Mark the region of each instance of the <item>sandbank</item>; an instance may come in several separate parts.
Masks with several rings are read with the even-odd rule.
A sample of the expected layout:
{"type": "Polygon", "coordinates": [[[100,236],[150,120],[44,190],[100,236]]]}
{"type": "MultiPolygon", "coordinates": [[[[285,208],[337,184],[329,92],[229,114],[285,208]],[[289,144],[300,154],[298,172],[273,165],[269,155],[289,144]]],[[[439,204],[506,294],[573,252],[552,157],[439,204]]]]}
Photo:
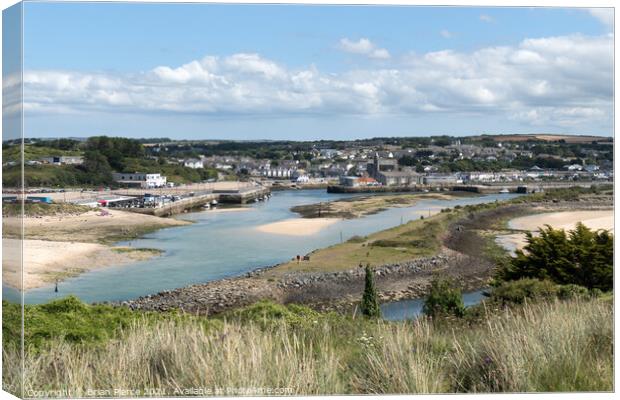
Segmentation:
{"type": "MultiPolygon", "coordinates": [[[[562,229],[569,230],[574,229],[579,221],[589,228],[595,230],[604,229],[614,233],[614,225],[613,210],[593,210],[591,211],[567,211],[535,214],[517,218],[510,220],[508,224],[511,229],[515,229],[534,232],[538,232],[539,228],[547,224],[556,229],[562,229]]],[[[495,239],[497,243],[511,252],[517,249],[521,249],[527,244],[526,240],[525,233],[512,233],[514,234],[500,235],[495,239]]]]}
{"type": "MultiPolygon", "coordinates": [[[[48,285],[54,281],[77,275],[90,270],[148,259],[160,253],[149,249],[137,249],[115,248],[95,243],[50,241],[42,240],[23,240],[24,289],[26,290],[48,285]]],[[[20,240],[4,238],[2,242],[3,248],[2,264],[3,268],[3,281],[5,285],[16,288],[21,287],[20,264],[20,240]]]]}
{"type": "Polygon", "coordinates": [[[301,236],[312,235],[319,232],[326,227],[335,223],[339,220],[335,218],[314,218],[310,219],[304,218],[294,218],[286,220],[262,225],[256,228],[258,231],[271,234],[301,236]]]}

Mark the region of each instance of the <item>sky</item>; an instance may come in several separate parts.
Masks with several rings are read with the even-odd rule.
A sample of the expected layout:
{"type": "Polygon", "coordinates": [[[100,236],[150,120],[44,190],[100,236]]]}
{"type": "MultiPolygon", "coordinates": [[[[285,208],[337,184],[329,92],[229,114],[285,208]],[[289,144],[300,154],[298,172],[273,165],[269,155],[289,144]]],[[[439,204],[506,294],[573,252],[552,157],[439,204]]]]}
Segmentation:
{"type": "MultiPolygon", "coordinates": [[[[478,8],[382,6],[332,6],[87,3],[30,3],[24,4],[24,127],[27,137],[93,136],[164,137],[179,139],[348,139],[383,136],[471,135],[485,133],[553,133],[613,135],[613,11],[609,9],[544,8],[478,8]]],[[[4,90],[9,91],[14,80],[4,78],[4,90]]]]}

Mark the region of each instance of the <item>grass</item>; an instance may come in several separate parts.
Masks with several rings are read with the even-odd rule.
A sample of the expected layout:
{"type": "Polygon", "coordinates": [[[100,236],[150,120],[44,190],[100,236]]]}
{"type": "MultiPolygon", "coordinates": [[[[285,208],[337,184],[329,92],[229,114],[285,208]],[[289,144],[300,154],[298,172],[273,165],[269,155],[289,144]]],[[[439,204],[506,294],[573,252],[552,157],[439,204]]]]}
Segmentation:
{"type": "MultiPolygon", "coordinates": [[[[106,305],[88,305],[83,303],[75,297],[71,296],[40,305],[24,305],[24,340],[26,344],[35,353],[52,340],[60,340],[71,344],[94,345],[116,337],[133,323],[139,321],[146,325],[155,321],[171,319],[186,318],[179,314],[173,313],[165,314],[159,313],[133,312],[125,308],[119,308],[106,305]]],[[[19,305],[3,301],[3,346],[11,347],[19,343],[21,310],[19,305]]]]}
{"type": "MultiPolygon", "coordinates": [[[[25,203],[24,205],[23,212],[26,217],[44,216],[67,215],[78,215],[92,210],[92,208],[85,206],[69,203],[54,203],[50,204],[44,203],[25,203]]],[[[12,204],[8,203],[2,205],[3,216],[7,217],[10,216],[20,216],[22,211],[21,204],[12,204]]]]}
{"type": "MultiPolygon", "coordinates": [[[[281,388],[287,395],[369,393],[373,394],[408,393],[583,391],[611,391],[613,387],[613,302],[598,299],[576,300],[529,304],[503,312],[488,310],[481,323],[457,328],[424,319],[413,322],[394,323],[315,312],[304,307],[262,303],[228,314],[220,319],[150,317],[125,311],[120,324],[109,316],[97,322],[95,306],[61,306],[60,314],[73,313],[72,320],[85,313],[92,318],[85,325],[97,324],[107,334],[92,340],[82,334],[86,346],[72,336],[55,336],[44,339],[35,350],[26,350],[25,392],[67,390],[87,396],[87,389],[127,388],[137,390],[137,394],[184,395],[183,389],[195,387],[208,389],[210,395],[229,388],[281,388]]],[[[4,382],[7,387],[19,387],[18,356],[16,347],[4,345],[4,382]]],[[[52,322],[59,330],[67,319],[52,322]]]]}
{"type": "Polygon", "coordinates": [[[163,254],[163,250],[154,248],[143,248],[121,247],[113,247],[111,250],[117,253],[126,254],[131,257],[142,258],[147,257],[151,257],[163,254]]]}
{"type": "MultiPolygon", "coordinates": [[[[62,165],[58,166],[54,165],[24,165],[24,179],[25,177],[24,187],[42,187],[61,188],[76,187],[80,185],[80,182],[84,182],[83,177],[84,172],[72,165],[62,165]]],[[[22,180],[21,167],[18,165],[11,167],[3,167],[2,174],[2,182],[5,187],[17,188],[22,186],[22,180]]]]}
{"type": "Polygon", "coordinates": [[[450,199],[455,197],[474,196],[475,194],[463,192],[452,192],[448,193],[430,193],[400,194],[394,195],[376,194],[364,196],[358,196],[329,202],[306,205],[294,206],[291,211],[298,213],[305,218],[345,218],[347,219],[358,218],[383,211],[388,208],[412,206],[420,200],[429,199],[450,199]]]}
{"type": "MultiPolygon", "coordinates": [[[[72,151],[40,146],[24,145],[23,152],[24,150],[24,161],[39,160],[43,158],[54,156],[77,156],[82,155],[82,151],[72,151]]],[[[3,146],[2,155],[4,162],[13,161],[21,161],[21,146],[16,145],[14,146],[3,146]]]]}
{"type": "Polygon", "coordinates": [[[355,236],[346,242],[314,251],[310,255],[310,261],[304,261],[299,264],[295,261],[285,263],[264,273],[268,277],[279,276],[280,274],[295,271],[302,271],[306,272],[347,270],[358,266],[360,262],[375,265],[379,265],[398,262],[436,254],[441,248],[441,242],[443,233],[450,222],[456,219],[459,214],[454,212],[446,212],[424,219],[411,221],[402,225],[372,234],[365,237],[355,236]]]}

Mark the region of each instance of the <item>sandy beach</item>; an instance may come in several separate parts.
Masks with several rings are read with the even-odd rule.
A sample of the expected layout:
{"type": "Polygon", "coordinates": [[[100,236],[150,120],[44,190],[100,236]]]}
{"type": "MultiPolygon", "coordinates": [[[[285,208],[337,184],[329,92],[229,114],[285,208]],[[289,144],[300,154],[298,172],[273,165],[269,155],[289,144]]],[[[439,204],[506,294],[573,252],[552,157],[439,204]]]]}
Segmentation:
{"type": "Polygon", "coordinates": [[[303,236],[316,234],[317,233],[326,227],[338,221],[336,218],[315,218],[311,219],[301,218],[294,218],[286,220],[262,225],[256,228],[258,230],[265,233],[284,235],[303,236]]]}
{"type": "MultiPolygon", "coordinates": [[[[577,223],[581,222],[588,227],[595,230],[604,229],[614,232],[614,227],[613,210],[599,210],[595,211],[569,211],[535,214],[517,218],[510,220],[508,224],[511,229],[515,229],[534,232],[538,232],[539,228],[547,224],[557,229],[562,229],[569,230],[574,229],[577,223]]],[[[526,244],[525,233],[513,233],[515,234],[501,235],[497,237],[496,242],[508,250],[512,252],[517,249],[522,249],[526,244]]]]}
{"type": "MultiPolygon", "coordinates": [[[[53,283],[56,279],[61,280],[87,271],[112,265],[118,265],[148,259],[159,253],[148,250],[144,251],[137,249],[113,248],[102,244],[78,242],[67,242],[36,240],[25,240],[23,244],[24,288],[26,290],[43,286],[53,283]]],[[[19,273],[20,269],[20,241],[16,239],[5,239],[3,241],[3,255],[2,259],[3,273],[3,283],[11,287],[19,288],[21,278],[19,273]]]]}
{"type": "MultiPolygon", "coordinates": [[[[158,255],[156,251],[140,249],[122,249],[109,246],[114,242],[139,236],[147,232],[163,228],[186,225],[191,222],[168,218],[164,218],[112,209],[100,210],[92,210],[78,214],[60,214],[23,218],[25,236],[24,245],[24,289],[37,288],[93,269],[139,261],[158,255]]],[[[6,285],[17,288],[21,285],[19,271],[20,265],[19,236],[21,219],[14,217],[3,217],[3,280],[6,285]]]]}
{"type": "Polygon", "coordinates": [[[508,222],[511,229],[535,231],[540,227],[547,224],[557,229],[573,229],[579,221],[591,229],[605,229],[613,232],[614,227],[613,214],[613,210],[599,210],[595,211],[582,211],[556,212],[537,214],[516,218],[508,222]]]}
{"type": "MultiPolygon", "coordinates": [[[[58,215],[38,217],[28,217],[23,219],[24,224],[25,238],[43,240],[87,242],[95,243],[112,242],[141,235],[146,232],[163,228],[190,224],[190,222],[177,219],[156,217],[154,216],[106,208],[105,212],[94,210],[76,215],[58,215]]],[[[3,218],[3,237],[18,237],[20,230],[20,219],[13,217],[3,218]]]]}

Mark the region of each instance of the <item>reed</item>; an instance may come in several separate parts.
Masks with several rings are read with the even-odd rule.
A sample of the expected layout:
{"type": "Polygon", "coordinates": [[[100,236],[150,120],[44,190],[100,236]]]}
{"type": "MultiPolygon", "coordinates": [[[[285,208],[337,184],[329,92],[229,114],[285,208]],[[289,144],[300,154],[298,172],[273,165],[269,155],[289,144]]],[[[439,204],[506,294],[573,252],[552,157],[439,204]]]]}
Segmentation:
{"type": "MultiPolygon", "coordinates": [[[[293,322],[270,317],[269,321],[230,319],[210,328],[196,320],[135,321],[117,336],[97,345],[86,346],[55,339],[34,351],[26,351],[23,388],[26,395],[43,391],[53,398],[55,391],[68,391],[86,396],[95,389],[131,388],[141,395],[186,395],[187,388],[204,388],[215,394],[234,388],[269,389],[277,392],[259,394],[430,393],[463,392],[613,391],[613,307],[610,301],[592,299],[538,303],[488,315],[484,322],[465,329],[457,329],[428,320],[396,323],[311,314],[293,322]]],[[[7,387],[19,388],[19,354],[14,346],[4,350],[4,382],[7,387]]]]}

